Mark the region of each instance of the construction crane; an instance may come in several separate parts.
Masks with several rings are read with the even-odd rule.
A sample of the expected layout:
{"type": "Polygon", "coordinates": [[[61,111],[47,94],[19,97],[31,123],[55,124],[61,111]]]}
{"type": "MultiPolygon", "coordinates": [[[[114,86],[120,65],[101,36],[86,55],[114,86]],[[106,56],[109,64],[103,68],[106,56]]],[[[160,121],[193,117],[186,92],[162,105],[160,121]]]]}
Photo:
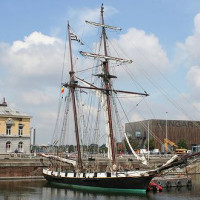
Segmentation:
{"type": "Polygon", "coordinates": [[[176,151],[175,150],[175,148],[179,147],[173,142],[166,138],[164,139],[164,144],[166,154],[167,153],[176,151]]]}

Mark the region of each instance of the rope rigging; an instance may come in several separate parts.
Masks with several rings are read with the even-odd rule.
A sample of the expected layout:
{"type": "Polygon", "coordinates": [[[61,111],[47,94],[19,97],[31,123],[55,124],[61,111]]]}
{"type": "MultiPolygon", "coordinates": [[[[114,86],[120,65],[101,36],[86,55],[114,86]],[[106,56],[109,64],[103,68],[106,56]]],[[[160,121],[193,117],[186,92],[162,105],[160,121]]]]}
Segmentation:
{"type": "MultiPolygon", "coordinates": [[[[82,132],[81,143],[83,144],[88,143],[97,143],[104,134],[101,133],[100,117],[102,113],[101,112],[101,100],[95,100],[92,91],[87,91],[87,97],[89,97],[87,101],[84,101],[85,99],[80,93],[79,97],[77,93],[78,89],[77,88],[75,93],[77,101],[77,106],[79,110],[78,116],[79,122],[80,132],[82,132]],[[93,107],[97,104],[97,111],[96,118],[91,119],[94,116],[93,111],[93,107]],[[81,106],[85,102],[84,105],[87,105],[87,110],[81,106]],[[83,126],[80,125],[81,121],[83,121],[83,126]],[[87,137],[85,136],[91,134],[87,137]]],[[[116,133],[118,129],[122,139],[123,128],[122,121],[124,117],[130,123],[128,116],[125,112],[125,109],[123,108],[119,98],[123,97],[118,96],[117,92],[109,90],[109,93],[111,97],[111,109],[113,124],[117,124],[114,128],[116,133]],[[119,104],[123,112],[124,116],[120,119],[119,111],[116,104],[119,104]],[[116,101],[117,98],[118,103],[116,101]]],[[[138,69],[149,82],[174,106],[185,115],[189,117],[188,113],[174,100],[170,98],[169,94],[164,90],[163,90],[159,84],[154,81],[150,75],[141,68],[138,69]]],[[[112,75],[117,75],[116,67],[120,66],[128,75],[130,79],[136,88],[142,90],[146,93],[143,87],[139,82],[136,77],[124,62],[120,63],[116,62],[110,65],[109,69],[112,75]]],[[[94,61],[93,66],[85,69],[78,70],[78,68],[75,70],[76,74],[81,74],[90,70],[92,71],[93,76],[88,75],[86,79],[90,78],[90,82],[97,86],[98,76],[94,76],[98,74],[102,65],[101,61],[93,59],[94,61]]],[[[51,143],[53,144],[57,139],[56,133],[58,132],[59,122],[61,115],[61,109],[63,102],[63,96],[60,94],[58,106],[58,111],[57,116],[56,123],[51,143]]],[[[70,104],[66,103],[66,105],[63,117],[63,123],[61,131],[60,144],[62,144],[65,140],[66,126],[68,122],[66,118],[69,114],[69,105],[70,104]]],[[[119,54],[115,48],[116,43],[111,42],[106,35],[107,42],[106,47],[110,55],[113,50],[118,56],[119,54]],[[113,48],[111,50],[109,46],[113,48]]],[[[99,55],[101,51],[103,39],[101,35],[99,42],[95,44],[96,46],[94,50],[99,55]]],[[[156,68],[163,78],[177,91],[179,90],[171,84],[166,78],[160,70],[150,61],[149,63],[156,68]]],[[[142,102],[144,101],[150,112],[153,117],[155,118],[153,111],[143,97],[137,105],[136,103],[136,107],[142,102]]],[[[62,73],[61,78],[61,82],[63,81],[64,69],[66,53],[66,38],[65,44],[62,73]]],[[[154,139],[160,143],[163,143],[151,130],[150,133],[154,139]]],[[[110,88],[113,88],[113,83],[114,81],[112,76],[109,81],[110,88]]],[[[78,66],[78,59],[75,59],[74,63],[73,63],[75,67],[78,66]]],[[[103,82],[101,79],[99,87],[103,87],[103,82]]],[[[67,96],[67,102],[71,99],[69,93],[67,96]]],[[[142,127],[147,128],[146,124],[141,122],[142,127]]],[[[124,52],[121,47],[121,51],[128,57],[125,52],[124,52]]],[[[107,56],[106,61],[111,57],[107,56]]],[[[149,59],[145,57],[140,51],[144,58],[149,59]]],[[[130,109],[128,114],[133,110],[130,109]]],[[[137,66],[141,66],[136,62],[137,66]]],[[[80,44],[78,50],[80,50],[80,44]]],[[[103,93],[106,91],[100,91],[103,93]]],[[[114,61],[119,61],[118,59],[114,61]]],[[[199,124],[196,125],[199,127],[199,124]]],[[[95,25],[99,25],[98,23],[95,25]]]]}

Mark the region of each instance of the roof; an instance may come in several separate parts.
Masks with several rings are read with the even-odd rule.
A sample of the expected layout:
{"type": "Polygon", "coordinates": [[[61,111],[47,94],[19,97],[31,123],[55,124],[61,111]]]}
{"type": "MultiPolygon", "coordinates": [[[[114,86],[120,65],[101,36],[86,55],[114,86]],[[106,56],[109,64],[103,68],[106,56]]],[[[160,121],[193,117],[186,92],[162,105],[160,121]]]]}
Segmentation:
{"type": "Polygon", "coordinates": [[[15,117],[21,117],[30,118],[32,117],[28,115],[19,111],[15,110],[12,108],[6,105],[4,105],[0,104],[0,116],[4,116],[15,117]]]}

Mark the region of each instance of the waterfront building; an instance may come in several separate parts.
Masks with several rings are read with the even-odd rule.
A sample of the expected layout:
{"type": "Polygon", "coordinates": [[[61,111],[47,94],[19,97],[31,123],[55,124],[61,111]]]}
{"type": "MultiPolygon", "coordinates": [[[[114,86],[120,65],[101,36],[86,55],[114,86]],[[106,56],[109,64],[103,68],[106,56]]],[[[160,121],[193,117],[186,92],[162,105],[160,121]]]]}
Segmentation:
{"type": "Polygon", "coordinates": [[[135,138],[138,142],[140,148],[142,148],[146,147],[148,136],[148,129],[149,131],[149,137],[150,139],[154,139],[155,147],[156,148],[160,150],[161,152],[163,151],[163,147],[164,139],[166,138],[173,142],[173,143],[178,144],[181,139],[185,141],[189,149],[196,151],[195,149],[200,146],[200,121],[175,120],[149,119],[151,120],[146,120],[128,123],[125,124],[125,129],[126,133],[127,133],[135,138]]]}
{"type": "Polygon", "coordinates": [[[4,100],[2,104],[0,104],[0,153],[3,154],[9,153],[16,152],[30,153],[30,121],[31,117],[16,110],[15,110],[7,105],[7,103],[4,97],[4,100]]]}

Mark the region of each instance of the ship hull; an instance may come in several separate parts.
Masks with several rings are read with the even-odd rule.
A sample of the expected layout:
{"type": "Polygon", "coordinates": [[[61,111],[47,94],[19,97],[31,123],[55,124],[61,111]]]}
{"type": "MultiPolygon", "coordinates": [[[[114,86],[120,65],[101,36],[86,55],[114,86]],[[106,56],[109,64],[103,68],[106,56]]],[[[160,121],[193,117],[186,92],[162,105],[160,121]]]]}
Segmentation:
{"type": "Polygon", "coordinates": [[[48,182],[54,185],[65,187],[67,188],[80,189],[95,191],[116,192],[137,193],[145,193],[148,186],[153,177],[149,176],[137,177],[115,177],[95,178],[88,178],[68,177],[61,177],[50,175],[48,175],[44,174],[44,176],[48,182]]]}

